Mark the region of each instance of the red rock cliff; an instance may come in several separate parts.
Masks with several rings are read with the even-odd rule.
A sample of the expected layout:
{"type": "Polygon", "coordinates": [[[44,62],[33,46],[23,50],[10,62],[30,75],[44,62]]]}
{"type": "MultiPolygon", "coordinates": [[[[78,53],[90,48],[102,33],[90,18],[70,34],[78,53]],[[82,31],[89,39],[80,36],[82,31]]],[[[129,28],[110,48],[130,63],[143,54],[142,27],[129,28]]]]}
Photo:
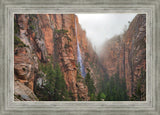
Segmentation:
{"type": "MultiPolygon", "coordinates": [[[[122,35],[116,36],[106,42],[104,46],[100,58],[101,56],[101,63],[105,69],[106,69],[109,76],[110,77],[111,77],[118,72],[119,73],[119,77],[122,78],[124,77],[126,80],[126,86],[128,91],[128,95],[131,97],[135,92],[135,88],[137,84],[138,79],[140,79],[142,71],[146,71],[146,15],[144,14],[138,14],[131,23],[127,31],[122,35]]],[[[143,90],[145,91],[145,84],[143,84],[142,89],[143,90]]],[[[142,99],[145,100],[145,99],[146,98],[142,99]]]]}
{"type": "MultiPolygon", "coordinates": [[[[79,23],[76,15],[72,14],[30,14],[32,15],[25,14],[21,15],[19,14],[14,16],[15,22],[15,48],[14,47],[15,53],[14,57],[15,63],[14,69],[15,71],[15,100],[37,100],[36,96],[35,96],[33,91],[35,82],[39,76],[39,67],[40,63],[47,64],[45,63],[52,62],[53,64],[58,63],[64,75],[64,79],[68,90],[72,92],[76,101],[79,97],[83,100],[89,100],[88,93],[88,89],[84,82],[83,77],[81,80],[77,80],[77,44],[75,28],[75,22],[77,25],[77,38],[79,42],[82,58],[86,70],[89,69],[92,77],[94,81],[94,85],[96,86],[96,92],[99,92],[98,85],[99,81],[102,77],[106,73],[111,77],[118,72],[120,78],[125,78],[126,82],[126,86],[128,90],[128,95],[131,97],[134,92],[137,82],[141,75],[142,71],[146,71],[146,24],[146,19],[145,15],[137,15],[130,25],[128,29],[124,35],[117,36],[107,41],[103,48],[100,56],[98,57],[94,51],[91,44],[88,40],[86,36],[86,32],[82,29],[79,23]],[[19,92],[22,87],[29,93],[25,93],[23,90],[19,92]]],[[[141,89],[145,90],[145,85],[143,85],[141,89]]]]}
{"type": "MultiPolygon", "coordinates": [[[[83,82],[77,81],[77,44],[75,30],[75,20],[77,24],[77,37],[79,41],[80,45],[81,52],[83,56],[87,54],[84,53],[88,52],[88,48],[90,47],[90,49],[92,45],[88,46],[89,42],[87,40],[85,31],[82,30],[78,22],[77,16],[72,14],[40,14],[34,15],[36,14],[29,15],[25,14],[23,15],[15,15],[15,27],[18,27],[16,33],[15,31],[15,36],[17,36],[22,41],[24,45],[28,46],[29,47],[21,48],[19,47],[15,48],[15,52],[17,52],[15,55],[15,78],[25,85],[26,86],[26,85],[23,81],[24,78],[28,84],[27,87],[29,87],[32,91],[33,89],[35,76],[38,69],[38,60],[42,63],[47,63],[45,62],[52,61],[47,57],[52,56],[53,58],[52,62],[58,62],[64,75],[65,83],[66,81],[67,89],[70,90],[73,94],[76,100],[78,100],[78,96],[84,100],[88,100],[88,90],[86,86],[83,82]],[[28,71],[25,74],[23,70],[24,66],[24,60],[27,67],[24,69],[28,71]]],[[[93,52],[95,51],[90,51],[93,52]]]]}

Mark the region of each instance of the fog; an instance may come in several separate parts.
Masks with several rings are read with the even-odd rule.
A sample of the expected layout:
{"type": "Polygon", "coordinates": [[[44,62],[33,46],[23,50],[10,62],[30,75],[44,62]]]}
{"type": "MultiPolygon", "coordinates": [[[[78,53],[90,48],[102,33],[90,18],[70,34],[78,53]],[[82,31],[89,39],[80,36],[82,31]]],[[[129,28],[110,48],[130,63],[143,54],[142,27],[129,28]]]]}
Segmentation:
{"type": "Polygon", "coordinates": [[[78,16],[79,22],[82,28],[86,31],[87,37],[91,42],[95,51],[96,48],[96,52],[98,52],[105,41],[111,38],[116,35],[123,33],[124,29],[127,28],[128,28],[129,24],[133,19],[136,15],[135,13],[125,13],[121,14],[113,13],[110,13],[106,14],[75,14],[78,16]]]}

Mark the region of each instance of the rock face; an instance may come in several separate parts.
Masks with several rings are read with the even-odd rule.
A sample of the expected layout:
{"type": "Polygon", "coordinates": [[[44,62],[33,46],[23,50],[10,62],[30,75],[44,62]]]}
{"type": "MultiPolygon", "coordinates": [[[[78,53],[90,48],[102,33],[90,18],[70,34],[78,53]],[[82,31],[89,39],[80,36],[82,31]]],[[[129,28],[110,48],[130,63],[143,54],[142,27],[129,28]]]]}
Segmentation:
{"type": "MultiPolygon", "coordinates": [[[[64,75],[64,77],[67,87],[68,90],[72,92],[75,98],[75,100],[78,100],[78,96],[82,98],[84,99],[82,100],[88,100],[88,89],[85,84],[81,81],[77,81],[77,43],[75,31],[75,20],[78,26],[77,29],[77,37],[79,41],[81,52],[84,57],[85,57],[87,51],[88,52],[89,47],[91,48],[91,44],[88,48],[88,46],[89,42],[87,40],[85,31],[82,30],[81,27],[78,22],[77,16],[73,14],[41,14],[33,15],[35,14],[30,15],[24,14],[23,15],[17,14],[19,15],[15,15],[15,36],[19,38],[27,47],[16,47],[15,50],[15,64],[14,68],[15,72],[15,80],[17,80],[23,84],[28,87],[33,91],[35,76],[37,76],[38,64],[38,62],[44,63],[53,61],[53,64],[58,63],[59,64],[64,75]],[[47,57],[53,57],[53,60],[51,60],[47,57]]],[[[95,51],[91,51],[92,53],[95,51]]]]}
{"type": "MultiPolygon", "coordinates": [[[[16,38],[14,52],[14,66],[15,88],[15,100],[37,100],[37,98],[34,94],[34,86],[36,82],[40,83],[44,80],[39,77],[40,73],[43,74],[39,69],[40,63],[46,64],[50,61],[53,65],[57,63],[60,65],[68,91],[71,91],[76,101],[80,98],[85,101],[89,100],[88,93],[88,89],[84,82],[84,78],[78,81],[77,74],[78,69],[77,64],[77,39],[78,40],[83,62],[85,66],[85,71],[90,70],[91,77],[93,78],[97,94],[99,91],[98,84],[99,79],[102,79],[102,76],[106,73],[111,77],[118,72],[120,78],[125,78],[128,91],[128,95],[131,96],[134,92],[137,82],[141,75],[142,71],[146,71],[146,31],[146,19],[145,15],[137,15],[130,25],[128,30],[126,31],[124,35],[117,36],[107,41],[103,48],[100,57],[96,54],[86,36],[86,32],[82,29],[79,23],[76,15],[72,14],[21,14],[17,14],[14,18],[15,21],[14,26],[15,33],[14,36],[16,38]],[[77,38],[76,40],[76,35],[75,22],[77,26],[77,38]]],[[[141,89],[145,90],[145,85],[143,85],[141,89]]]]}
{"type": "Polygon", "coordinates": [[[15,88],[14,86],[14,97],[15,101],[38,101],[38,99],[31,89],[26,86],[22,83],[18,81],[15,81],[14,84],[15,88]]]}
{"type": "Polygon", "coordinates": [[[81,25],[78,23],[78,19],[76,16],[77,30],[77,39],[78,39],[81,51],[81,53],[83,60],[84,65],[86,70],[85,70],[87,73],[87,67],[90,71],[91,76],[94,81],[94,85],[96,89],[96,92],[100,91],[99,90],[98,85],[100,77],[103,76],[104,71],[100,63],[98,56],[94,50],[93,49],[91,42],[87,39],[86,34],[86,32],[85,31],[81,29],[81,25]]]}
{"type": "Polygon", "coordinates": [[[15,80],[17,80],[17,79],[21,82],[25,84],[32,90],[33,90],[34,84],[34,77],[36,72],[38,68],[36,67],[38,67],[37,64],[38,64],[36,59],[37,58],[33,56],[35,55],[32,55],[29,49],[30,48],[25,48],[25,47],[23,48],[16,48],[14,52],[15,52],[14,59],[14,66],[15,80]]]}
{"type": "MultiPolygon", "coordinates": [[[[135,93],[135,89],[137,84],[137,81],[141,78],[141,74],[144,70],[146,73],[146,15],[144,14],[138,14],[131,23],[127,31],[122,35],[116,36],[106,42],[101,53],[100,59],[101,57],[101,63],[105,69],[106,69],[109,76],[110,77],[111,77],[118,72],[120,78],[125,78],[128,92],[128,94],[130,97],[135,93]]],[[[145,93],[145,84],[143,84],[141,88],[145,93]]],[[[145,100],[145,99],[146,98],[142,99],[145,100]]],[[[144,80],[145,82],[145,77],[144,80]]]]}

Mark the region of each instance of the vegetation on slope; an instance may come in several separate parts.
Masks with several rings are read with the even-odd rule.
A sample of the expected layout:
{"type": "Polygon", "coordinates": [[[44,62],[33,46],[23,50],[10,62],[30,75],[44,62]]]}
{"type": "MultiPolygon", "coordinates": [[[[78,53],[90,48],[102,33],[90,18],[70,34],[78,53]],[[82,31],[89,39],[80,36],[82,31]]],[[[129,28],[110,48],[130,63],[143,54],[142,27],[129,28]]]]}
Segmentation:
{"type": "Polygon", "coordinates": [[[21,47],[29,47],[23,43],[20,39],[21,38],[18,38],[15,34],[14,39],[14,48],[21,47]]]}
{"type": "Polygon", "coordinates": [[[108,101],[125,101],[129,100],[128,95],[127,97],[127,92],[125,80],[124,78],[122,79],[120,79],[118,73],[113,76],[109,78],[107,74],[104,76],[104,80],[101,81],[101,86],[100,88],[101,90],[98,95],[98,99],[99,101],[103,100],[108,101]]]}
{"type": "Polygon", "coordinates": [[[87,71],[88,71],[85,77],[85,82],[88,88],[88,96],[91,97],[92,95],[92,100],[94,100],[94,98],[93,98],[95,95],[96,90],[94,84],[94,82],[90,75],[90,71],[87,67],[87,71]]]}
{"type": "Polygon", "coordinates": [[[37,96],[38,97],[40,101],[70,101],[72,96],[72,94],[67,91],[66,85],[64,79],[64,77],[62,73],[59,65],[57,64],[53,67],[52,63],[42,64],[41,62],[40,67],[40,71],[45,72],[43,73],[47,76],[45,76],[45,81],[42,86],[37,85],[35,88],[35,91],[34,91],[37,96]]]}
{"type": "Polygon", "coordinates": [[[135,89],[135,92],[134,90],[135,94],[133,94],[130,100],[133,101],[139,101],[147,99],[146,98],[146,89],[145,91],[146,87],[146,72],[142,70],[141,69],[141,74],[139,80],[138,78],[137,82],[135,89]],[[144,86],[144,87],[141,86],[145,85],[144,86]]]}

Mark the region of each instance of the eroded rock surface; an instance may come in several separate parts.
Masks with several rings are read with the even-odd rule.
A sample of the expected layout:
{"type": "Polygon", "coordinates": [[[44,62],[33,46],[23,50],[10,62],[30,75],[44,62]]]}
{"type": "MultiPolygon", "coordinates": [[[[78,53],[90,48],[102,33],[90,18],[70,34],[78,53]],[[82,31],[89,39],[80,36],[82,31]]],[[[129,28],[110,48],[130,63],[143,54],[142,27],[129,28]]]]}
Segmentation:
{"type": "MultiPolygon", "coordinates": [[[[138,15],[137,15],[131,23],[128,29],[125,33],[124,35],[115,36],[115,37],[106,42],[106,43],[101,53],[101,63],[105,69],[106,69],[109,76],[110,77],[111,77],[118,72],[120,78],[124,78],[125,76],[127,89],[128,90],[128,94],[130,97],[136,92],[134,91],[138,80],[139,79],[141,78],[141,73],[144,71],[146,71],[146,15],[140,14],[138,15]]],[[[142,88],[144,91],[145,93],[145,87],[147,87],[143,84],[142,88]]]]}

